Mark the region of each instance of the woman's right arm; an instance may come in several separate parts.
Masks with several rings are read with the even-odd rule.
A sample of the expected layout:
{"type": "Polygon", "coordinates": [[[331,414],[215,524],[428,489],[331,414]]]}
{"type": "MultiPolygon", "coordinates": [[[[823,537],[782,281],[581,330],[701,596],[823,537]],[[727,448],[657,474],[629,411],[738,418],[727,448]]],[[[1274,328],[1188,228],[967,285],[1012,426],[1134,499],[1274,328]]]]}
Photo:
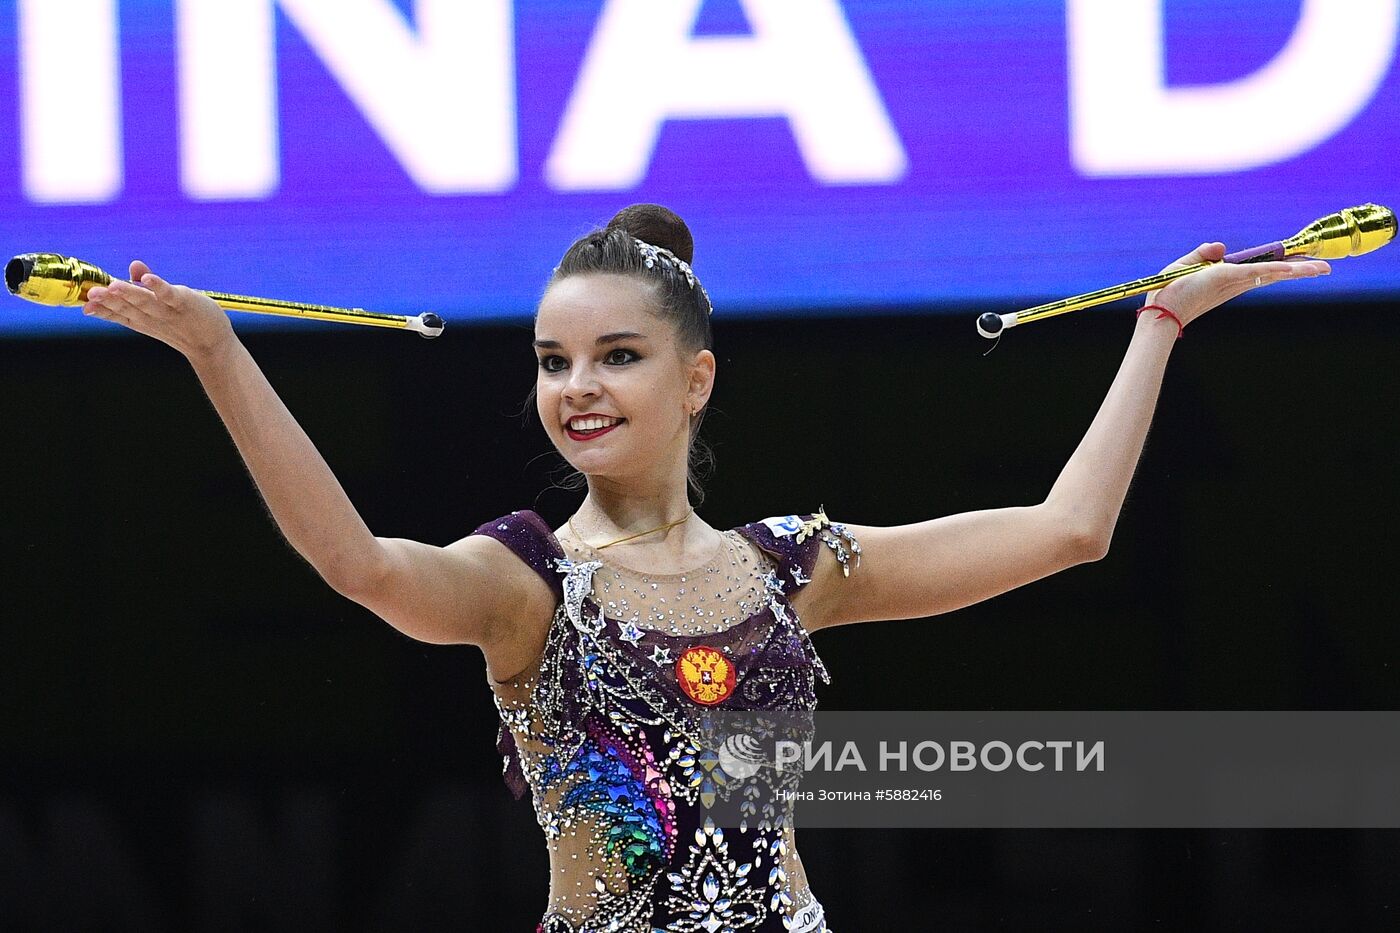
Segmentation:
{"type": "Polygon", "coordinates": [[[469,537],[444,547],[372,534],[326,463],[231,328],[226,312],[204,294],[159,280],[143,263],[132,263],[131,275],[141,285],[116,281],[109,288],[93,289],[83,311],[163,341],[185,355],[229,432],[275,522],[286,539],[333,589],[367,608],[410,637],[431,643],[469,643],[481,645],[488,655],[519,656],[509,643],[521,635],[516,624],[523,607],[531,618],[549,618],[552,594],[533,572],[497,542],[483,536],[469,537]]]}
{"type": "MultiPolygon", "coordinates": [[[[369,609],[398,630],[418,640],[438,644],[469,643],[489,647],[509,633],[510,609],[527,598],[517,590],[539,578],[495,540],[475,535],[441,547],[406,539],[377,537],[370,531],[322,456],[269,383],[241,341],[233,337],[210,352],[189,358],[210,400],[229,431],[273,519],[289,543],[335,591],[369,609]],[[521,579],[516,569],[523,569],[529,577],[521,579]]],[[[548,608],[535,615],[547,618],[548,608]]]]}

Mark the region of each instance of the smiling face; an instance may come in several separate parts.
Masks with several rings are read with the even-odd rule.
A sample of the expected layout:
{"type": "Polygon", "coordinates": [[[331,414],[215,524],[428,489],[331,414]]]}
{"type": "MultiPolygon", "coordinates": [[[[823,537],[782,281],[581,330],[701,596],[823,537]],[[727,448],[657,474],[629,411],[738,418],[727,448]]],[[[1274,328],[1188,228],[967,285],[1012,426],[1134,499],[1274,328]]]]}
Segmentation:
{"type": "Polygon", "coordinates": [[[690,433],[690,409],[704,406],[713,383],[714,357],[708,350],[688,351],[677,345],[674,325],[656,315],[649,285],[633,277],[609,274],[567,276],[551,285],[540,304],[535,323],[535,348],[539,363],[536,387],[537,410],[549,437],[571,466],[590,477],[665,476],[676,472],[685,475],[690,433]]]}

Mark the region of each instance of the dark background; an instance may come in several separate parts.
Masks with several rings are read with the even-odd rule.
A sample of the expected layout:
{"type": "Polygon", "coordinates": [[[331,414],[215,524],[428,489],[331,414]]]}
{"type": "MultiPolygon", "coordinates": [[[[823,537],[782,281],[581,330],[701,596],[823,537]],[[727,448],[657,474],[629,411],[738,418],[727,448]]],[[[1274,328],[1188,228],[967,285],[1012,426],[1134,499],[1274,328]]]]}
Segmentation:
{"type": "MultiPolygon", "coordinates": [[[[0,340],[4,481],[0,486],[0,763],[0,929],[387,929],[532,930],[545,905],[545,851],[529,805],[507,794],[493,747],[496,719],[478,650],[417,644],[329,589],[281,540],[191,369],[173,350],[113,328],[106,339],[0,340]]],[[[865,624],[815,636],[835,681],[820,696],[827,709],[1396,709],[1400,701],[1400,639],[1390,595],[1397,569],[1394,405],[1399,324],[1390,305],[1235,305],[1197,322],[1173,352],[1152,434],[1107,558],[936,620],[865,624]]],[[[719,528],[825,505],[833,520],[888,525],[1042,499],[1092,419],[1128,344],[1132,314],[1119,305],[1009,332],[991,355],[972,327],[977,309],[940,317],[865,312],[837,320],[718,321],[719,382],[705,429],[720,462],[701,513],[719,528]]],[[[803,861],[834,930],[1360,929],[1400,925],[1400,831],[1237,830],[801,831],[803,861]]],[[[534,376],[529,326],[452,327],[436,342],[370,329],[313,326],[244,339],[376,533],[445,544],[511,509],[535,508],[557,527],[582,495],[549,487],[557,460],[533,414],[518,415],[534,376]]]]}

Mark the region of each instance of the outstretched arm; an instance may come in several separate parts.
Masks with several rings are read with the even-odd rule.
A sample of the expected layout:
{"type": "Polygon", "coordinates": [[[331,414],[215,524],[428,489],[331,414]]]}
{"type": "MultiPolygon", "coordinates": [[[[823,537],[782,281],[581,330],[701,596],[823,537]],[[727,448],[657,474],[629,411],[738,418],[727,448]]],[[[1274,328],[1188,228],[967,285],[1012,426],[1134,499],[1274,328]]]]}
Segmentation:
{"type": "MultiPolygon", "coordinates": [[[[1097,415],[1044,501],[1036,505],[969,512],[902,526],[878,527],[845,524],[862,544],[861,568],[842,580],[835,561],[821,561],[799,611],[809,629],[863,621],[926,617],[968,606],[1080,563],[1099,559],[1106,553],[1152,419],[1166,364],[1178,333],[1177,323],[1150,312],[1140,315],[1124,360],[1097,415]]],[[[1328,273],[1326,262],[1305,261],[1215,266],[1175,281],[1147,300],[1174,310],[1185,325],[1214,307],[1253,288],[1288,279],[1328,273]]],[[[1224,257],[1223,243],[1205,244],[1169,267],[1224,257]]]]}
{"type": "Polygon", "coordinates": [[[489,645],[511,634],[509,624],[523,604],[547,618],[547,587],[495,542],[480,537],[441,547],[372,534],[321,455],[283,403],[231,327],[225,312],[204,294],[160,280],[140,261],[131,265],[132,282],[114,281],[110,287],[91,289],[84,311],[165,342],[186,356],[230,434],[274,520],[289,543],[338,592],[367,607],[403,633],[427,642],[489,645]]]}

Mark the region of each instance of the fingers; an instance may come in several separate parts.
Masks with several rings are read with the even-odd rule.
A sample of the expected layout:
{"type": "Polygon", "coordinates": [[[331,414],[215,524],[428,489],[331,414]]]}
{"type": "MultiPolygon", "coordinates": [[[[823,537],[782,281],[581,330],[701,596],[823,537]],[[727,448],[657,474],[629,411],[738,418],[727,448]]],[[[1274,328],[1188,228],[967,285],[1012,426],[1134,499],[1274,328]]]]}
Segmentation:
{"type": "Polygon", "coordinates": [[[1209,242],[1203,244],[1193,252],[1194,261],[1217,262],[1221,261],[1226,254],[1226,246],[1221,242],[1209,242]]]}
{"type": "Polygon", "coordinates": [[[1217,262],[1225,256],[1225,248],[1223,243],[1215,242],[1208,242],[1202,244],[1194,250],[1179,259],[1167,267],[1165,271],[1197,264],[1203,262],[1217,262]]]}
{"type": "Polygon", "coordinates": [[[1329,263],[1319,260],[1299,260],[1241,265],[1237,268],[1236,275],[1244,280],[1244,285],[1246,289],[1263,287],[1283,281],[1320,276],[1330,274],[1331,268],[1329,263]]]}
{"type": "Polygon", "coordinates": [[[1249,291],[1281,282],[1330,274],[1330,264],[1320,260],[1280,261],[1238,264],[1221,262],[1225,254],[1223,243],[1205,243],[1182,259],[1176,267],[1197,262],[1211,262],[1210,266],[1197,273],[1180,277],[1160,290],[1148,294],[1147,304],[1162,303],[1176,312],[1185,325],[1214,308],[1249,291]]]}
{"type": "Polygon", "coordinates": [[[153,274],[147,264],[139,260],[135,260],[130,265],[130,281],[156,293],[160,297],[164,299],[170,299],[173,287],[159,277],[153,274]]]}
{"type": "Polygon", "coordinates": [[[83,313],[88,316],[93,316],[105,319],[115,319],[117,312],[110,306],[104,303],[100,300],[89,300],[83,304],[82,309],[83,313]]]}
{"type": "Polygon", "coordinates": [[[130,319],[127,313],[113,304],[108,289],[94,288],[89,291],[88,298],[82,307],[84,315],[111,321],[130,327],[130,319]]]}
{"type": "Polygon", "coordinates": [[[164,280],[150,272],[145,272],[137,281],[146,288],[152,291],[159,297],[167,300],[172,296],[175,286],[171,285],[164,280]]]}
{"type": "Polygon", "coordinates": [[[119,280],[113,280],[110,286],[89,289],[85,312],[100,317],[112,317],[128,324],[134,318],[144,316],[147,312],[142,303],[153,299],[149,291],[139,286],[119,280]]]}

